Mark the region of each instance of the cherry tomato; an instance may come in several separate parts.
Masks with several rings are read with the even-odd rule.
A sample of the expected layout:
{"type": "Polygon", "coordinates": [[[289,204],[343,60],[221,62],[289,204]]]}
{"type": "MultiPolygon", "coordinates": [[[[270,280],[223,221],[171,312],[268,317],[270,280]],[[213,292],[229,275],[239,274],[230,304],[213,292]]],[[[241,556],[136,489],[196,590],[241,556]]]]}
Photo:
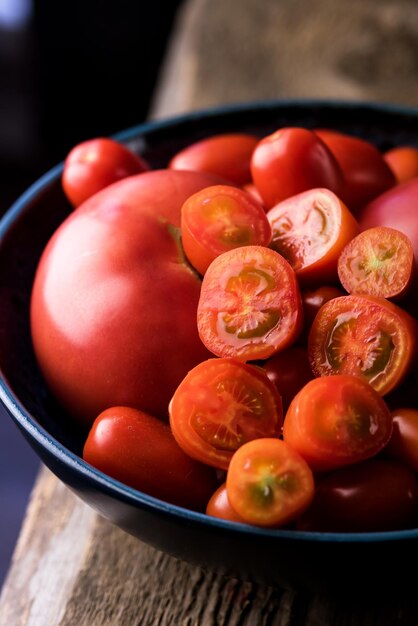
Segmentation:
{"type": "Polygon", "coordinates": [[[252,183],[247,183],[247,184],[243,186],[243,189],[249,193],[257,202],[263,206],[263,207],[265,211],[265,208],[263,200],[258,190],[254,184],[252,183]]]}
{"type": "Polygon", "coordinates": [[[193,460],[181,450],[173,438],[168,425],[141,411],[128,407],[112,407],[101,413],[94,422],[84,447],[83,458],[93,466],[116,479],[134,488],[153,496],[180,506],[200,510],[204,510],[216,486],[216,474],[212,469],[193,460]]]}
{"type": "Polygon", "coordinates": [[[305,531],[334,532],[370,532],[398,530],[415,527],[418,522],[418,490],[416,478],[411,470],[396,462],[379,459],[374,459],[338,470],[326,476],[317,483],[313,502],[306,512],[297,522],[297,529],[305,531]]]}
{"type": "Polygon", "coordinates": [[[171,429],[175,438],[184,451],[193,458],[221,469],[227,469],[234,451],[247,442],[254,438],[280,436],[283,416],[281,400],[276,388],[261,368],[231,359],[210,359],[194,367],[182,381],[174,394],[169,407],[171,429]]]}
{"type": "Polygon", "coordinates": [[[348,242],[359,233],[359,225],[343,203],[338,198],[335,194],[326,189],[313,189],[287,199],[273,207],[267,214],[272,230],[272,240],[270,246],[286,258],[294,270],[301,284],[311,284],[337,281],[337,267],[339,255],[348,242]]]}
{"type": "Polygon", "coordinates": [[[382,398],[367,382],[355,376],[337,375],[317,378],[307,383],[293,400],[286,414],[283,430],[284,441],[301,455],[313,470],[321,471],[334,469],[370,458],[382,450],[389,440],[392,430],[392,420],[390,412],[382,398]]]}
{"type": "Polygon", "coordinates": [[[312,472],[301,456],[284,442],[279,439],[266,438],[254,440],[242,446],[233,456],[228,470],[226,483],[228,498],[233,508],[244,521],[255,525],[275,527],[284,525],[300,516],[311,502],[314,494],[314,484],[312,472]]]}
{"type": "Polygon", "coordinates": [[[338,262],[338,274],[341,282],[346,291],[350,293],[365,294],[387,298],[398,298],[406,294],[411,284],[413,272],[414,259],[412,245],[408,237],[399,231],[386,227],[375,227],[364,231],[347,244],[340,256],[338,262]]]}
{"type": "Polygon", "coordinates": [[[333,154],[341,167],[345,180],[345,186],[341,197],[353,213],[357,213],[360,208],[382,193],[396,184],[394,175],[377,148],[367,141],[339,132],[323,129],[315,131],[333,154]]]}
{"type": "Polygon", "coordinates": [[[65,160],[62,181],[64,192],[71,203],[75,208],[93,195],[104,188],[117,181],[132,175],[146,171],[150,168],[143,158],[135,154],[125,146],[114,140],[107,138],[98,138],[81,143],[72,149],[65,160]]]}
{"type": "Polygon", "coordinates": [[[389,444],[384,451],[392,458],[398,460],[407,465],[416,473],[418,473],[418,410],[410,408],[400,408],[392,412],[393,422],[393,432],[389,444]]]}
{"type": "Polygon", "coordinates": [[[218,356],[239,358],[241,360],[264,359],[276,352],[289,346],[296,338],[302,326],[302,308],[300,294],[294,271],[285,259],[273,250],[259,246],[245,246],[224,253],[215,259],[209,267],[203,280],[197,315],[198,332],[203,342],[211,352],[218,356]]]}
{"type": "Polygon", "coordinates": [[[263,207],[249,194],[243,190],[234,187],[223,185],[217,185],[198,192],[187,199],[182,208],[181,226],[182,240],[185,252],[192,265],[203,275],[212,261],[223,252],[245,245],[256,245],[267,246],[271,238],[271,229],[263,207]]]}
{"type": "Polygon", "coordinates": [[[313,374],[310,365],[306,348],[298,346],[294,346],[276,354],[268,359],[263,365],[263,367],[271,381],[275,384],[278,391],[281,396],[284,410],[286,411],[294,397],[307,382],[313,378],[313,374]]]}
{"type": "Polygon", "coordinates": [[[417,330],[416,321],[401,308],[383,298],[361,295],[351,295],[334,299],[324,304],[317,314],[310,332],[308,349],[311,366],[315,376],[325,376],[342,373],[359,376],[366,380],[383,396],[399,385],[411,366],[416,352],[416,338],[417,330]]]}
{"type": "Polygon", "coordinates": [[[384,159],[394,174],[398,183],[402,183],[412,179],[418,176],[418,148],[411,146],[399,146],[389,150],[382,155],[384,159]]]}
{"type": "Polygon", "coordinates": [[[223,483],[216,491],[209,500],[206,510],[207,515],[234,522],[245,523],[243,519],[238,515],[232,507],[228,499],[226,487],[226,483],[223,483]]]}
{"type": "Polygon", "coordinates": [[[259,138],[252,135],[240,133],[229,133],[210,137],[191,144],[182,150],[173,157],[169,165],[170,169],[198,171],[215,174],[230,181],[239,186],[251,182],[250,165],[251,156],[259,138]]]}
{"type": "Polygon", "coordinates": [[[304,328],[303,337],[307,337],[313,322],[320,308],[328,301],[335,298],[346,295],[346,293],[339,288],[325,285],[314,289],[306,289],[302,291],[302,299],[304,315],[304,328]]]}
{"type": "Polygon", "coordinates": [[[283,128],[262,139],[257,145],[254,151],[251,162],[251,169],[253,180],[264,201],[267,208],[271,208],[277,203],[309,189],[323,187],[328,188],[339,196],[344,184],[343,177],[339,166],[334,156],[318,136],[310,130],[299,128],[283,128]]]}

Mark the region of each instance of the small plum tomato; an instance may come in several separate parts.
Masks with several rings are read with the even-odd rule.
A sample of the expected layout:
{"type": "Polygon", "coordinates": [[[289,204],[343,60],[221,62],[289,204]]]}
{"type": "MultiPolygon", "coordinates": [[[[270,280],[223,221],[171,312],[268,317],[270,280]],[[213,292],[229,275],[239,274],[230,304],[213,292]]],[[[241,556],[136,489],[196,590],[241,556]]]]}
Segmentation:
{"type": "Polygon", "coordinates": [[[275,387],[262,368],[235,360],[236,359],[210,359],[199,364],[188,373],[175,392],[169,406],[170,424],[174,437],[183,450],[193,458],[220,469],[227,469],[233,453],[243,444],[256,438],[280,436],[283,416],[281,399],[275,387]]]}
{"type": "Polygon", "coordinates": [[[141,173],[150,169],[145,160],[120,143],[109,138],[97,138],[80,143],[71,150],[65,160],[62,181],[64,191],[68,199],[75,208],[99,191],[113,183],[129,176],[141,173]]]}
{"type": "Polygon", "coordinates": [[[106,474],[136,489],[165,501],[188,508],[204,511],[207,503],[217,486],[216,471],[192,459],[179,447],[171,433],[169,426],[158,419],[134,408],[121,406],[109,408],[101,413],[95,420],[84,445],[83,459],[106,474]]]}
{"type": "Polygon", "coordinates": [[[302,128],[283,128],[264,138],[258,143],[253,153],[251,161],[251,171],[254,183],[264,201],[267,208],[271,208],[279,202],[309,189],[323,187],[329,189],[340,196],[344,183],[343,175],[335,157],[319,137],[312,131],[302,128]]]}
{"type": "Polygon", "coordinates": [[[334,471],[317,481],[314,499],[310,507],[296,522],[296,528],[303,531],[324,532],[371,532],[399,530],[416,527],[418,520],[418,485],[414,473],[408,468],[396,462],[382,459],[373,459],[334,471]]]}
{"type": "Polygon", "coordinates": [[[345,179],[345,186],[341,197],[351,211],[355,214],[370,201],[396,184],[395,176],[385,161],[382,154],[374,145],[367,141],[347,134],[331,130],[320,129],[315,131],[333,154],[340,166],[345,179]]]}
{"type": "Polygon", "coordinates": [[[171,160],[169,165],[169,169],[197,171],[215,174],[239,186],[251,182],[250,162],[253,151],[259,140],[258,138],[250,134],[240,133],[225,133],[206,138],[189,145],[175,155],[171,160]]]}
{"type": "Polygon", "coordinates": [[[241,188],[246,191],[256,200],[263,206],[264,210],[266,210],[263,200],[258,190],[254,184],[252,183],[248,183],[241,188]]]}
{"type": "Polygon", "coordinates": [[[418,176],[418,148],[413,146],[398,146],[386,151],[382,156],[394,174],[398,183],[402,183],[412,179],[418,176]]]}
{"type": "Polygon", "coordinates": [[[183,246],[187,257],[196,270],[203,275],[212,261],[223,252],[245,245],[255,245],[268,246],[271,238],[271,229],[263,207],[250,194],[243,190],[235,187],[224,185],[217,185],[206,188],[187,199],[182,208],[181,221],[181,233],[183,246]]]}
{"type": "Polygon", "coordinates": [[[311,380],[313,376],[308,357],[306,348],[299,346],[293,346],[283,351],[275,354],[264,362],[263,367],[270,379],[276,386],[282,399],[284,412],[286,411],[294,397],[307,382],[311,380]]]}
{"type": "Polygon", "coordinates": [[[337,267],[339,255],[346,245],[359,233],[360,229],[358,224],[350,212],[334,193],[326,189],[313,189],[287,199],[273,207],[267,214],[272,230],[272,238],[270,247],[285,257],[293,268],[301,284],[311,285],[337,281],[337,267]]]}
{"type": "Polygon", "coordinates": [[[227,496],[226,483],[223,483],[211,497],[207,505],[206,514],[214,517],[234,522],[245,523],[243,519],[238,515],[232,507],[227,496]]]}
{"type": "Polygon", "coordinates": [[[415,319],[402,309],[384,298],[361,295],[350,295],[330,300],[320,309],[311,328],[308,341],[308,352],[312,370],[316,376],[325,376],[337,374],[348,374],[358,376],[369,382],[380,395],[386,395],[400,384],[410,368],[415,358],[417,338],[417,324],[415,319]]]}
{"type": "Polygon", "coordinates": [[[392,432],[392,417],[386,404],[376,391],[365,381],[355,376],[337,375],[317,378],[307,383],[294,398],[286,414],[283,429],[284,441],[301,455],[314,471],[328,471],[370,458],[382,450],[389,440],[392,432]]]}
{"type": "Polygon", "coordinates": [[[418,473],[418,410],[411,408],[400,408],[392,412],[393,422],[393,430],[391,438],[388,445],[385,450],[388,456],[399,461],[408,466],[416,473],[418,473]]]}
{"type": "Polygon", "coordinates": [[[307,508],[313,499],[314,491],[314,483],[312,471],[302,457],[293,449],[280,439],[268,438],[254,440],[242,446],[233,456],[228,470],[226,483],[228,498],[233,508],[242,519],[248,523],[260,526],[269,527],[283,526],[299,517],[307,508]]]}
{"type": "Polygon", "coordinates": [[[261,246],[245,246],[224,253],[216,258],[209,267],[203,279],[197,314],[197,324],[200,337],[205,346],[215,355],[223,357],[235,357],[243,361],[267,358],[276,352],[285,348],[292,344],[300,332],[302,324],[302,308],[300,292],[295,273],[287,261],[280,255],[274,251],[261,246]]]}
{"type": "Polygon", "coordinates": [[[342,285],[348,293],[365,294],[387,298],[397,299],[405,295],[411,285],[414,265],[414,256],[411,242],[407,236],[397,230],[382,226],[365,230],[349,242],[340,255],[338,262],[338,274],[342,285]]]}

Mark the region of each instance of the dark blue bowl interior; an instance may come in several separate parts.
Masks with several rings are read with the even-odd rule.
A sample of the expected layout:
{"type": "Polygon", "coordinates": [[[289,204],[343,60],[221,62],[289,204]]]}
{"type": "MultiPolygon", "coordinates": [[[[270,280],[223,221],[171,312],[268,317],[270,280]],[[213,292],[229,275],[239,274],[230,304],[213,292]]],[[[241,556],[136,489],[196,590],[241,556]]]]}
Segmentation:
{"type": "MultiPolygon", "coordinates": [[[[392,590],[414,584],[412,578],[405,575],[403,563],[418,556],[418,529],[390,533],[340,534],[263,530],[217,520],[164,503],[121,484],[84,463],[80,455],[86,435],[55,402],[45,385],[33,355],[29,326],[29,307],[31,287],[38,260],[47,241],[55,229],[71,210],[62,192],[60,181],[62,167],[58,166],[39,181],[20,198],[3,219],[0,228],[0,362],[1,371],[0,393],[3,404],[43,461],[84,500],[120,527],[159,548],[193,563],[235,576],[266,583],[320,590],[347,589],[351,592],[386,587],[392,590]],[[357,574],[353,580],[351,573],[353,567],[357,574]]],[[[418,111],[365,104],[300,101],[296,102],[274,102],[232,107],[187,115],[173,120],[142,125],[122,133],[117,137],[145,156],[154,168],[164,167],[179,149],[201,138],[221,132],[244,131],[263,136],[283,126],[324,127],[337,129],[370,140],[383,150],[398,144],[418,145],[418,111]]]]}

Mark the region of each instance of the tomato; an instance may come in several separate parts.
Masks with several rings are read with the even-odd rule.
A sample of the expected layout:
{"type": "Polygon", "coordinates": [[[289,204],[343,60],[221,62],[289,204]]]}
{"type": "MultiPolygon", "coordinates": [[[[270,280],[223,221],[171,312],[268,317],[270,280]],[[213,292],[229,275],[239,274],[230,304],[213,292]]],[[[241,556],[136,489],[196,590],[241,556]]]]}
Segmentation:
{"type": "Polygon", "coordinates": [[[203,342],[211,352],[218,356],[239,358],[241,360],[264,359],[289,346],[296,338],[302,326],[302,308],[300,294],[294,271],[285,259],[273,250],[259,246],[245,246],[224,253],[215,259],[209,267],[203,280],[197,315],[198,332],[203,342]]]}
{"type": "Polygon", "coordinates": [[[102,189],[119,180],[148,170],[149,167],[145,160],[117,141],[107,138],[98,138],[83,142],[72,149],[65,160],[62,181],[64,192],[73,206],[77,207],[90,197],[102,189]]]}
{"type": "Polygon", "coordinates": [[[411,243],[407,236],[399,231],[386,227],[375,227],[364,231],[347,244],[340,256],[338,262],[338,274],[341,282],[346,291],[350,293],[365,294],[387,298],[398,298],[404,295],[408,290],[412,281],[414,257],[411,243]]]}
{"type": "Polygon", "coordinates": [[[218,182],[215,177],[198,173],[167,171],[149,172],[123,180],[97,194],[69,216],[55,233],[45,249],[35,277],[31,306],[31,329],[36,356],[47,383],[59,401],[76,418],[89,425],[101,411],[110,406],[121,405],[131,406],[168,420],[168,404],[177,386],[189,370],[210,355],[199,340],[196,324],[196,314],[201,282],[185,262],[178,244],[175,227],[180,225],[180,209],[186,198],[200,189],[218,182]]]}
{"type": "Polygon", "coordinates": [[[282,526],[295,519],[308,507],[312,500],[314,493],[314,484],[312,472],[301,456],[284,442],[279,439],[268,438],[255,440],[242,446],[233,456],[228,470],[226,483],[228,498],[233,508],[244,521],[255,525],[276,527],[282,526]]]}
{"type": "Polygon", "coordinates": [[[325,285],[314,289],[306,289],[302,291],[302,299],[304,315],[304,327],[303,338],[307,337],[313,322],[320,308],[328,301],[335,298],[346,295],[344,291],[336,287],[325,285]]]}
{"type": "Polygon", "coordinates": [[[287,259],[295,271],[301,284],[311,284],[336,281],[338,258],[345,245],[359,232],[359,226],[354,218],[345,206],[334,193],[326,189],[313,189],[287,199],[273,207],[267,214],[272,230],[272,240],[270,246],[287,259]]]}
{"type": "Polygon", "coordinates": [[[394,175],[378,149],[370,143],[362,139],[335,131],[322,129],[315,131],[333,154],[341,167],[345,180],[345,187],[341,196],[349,209],[355,213],[370,201],[396,184],[394,175]]]}
{"type": "Polygon", "coordinates": [[[336,532],[368,532],[397,530],[416,527],[418,520],[418,490],[416,478],[411,470],[396,462],[379,459],[374,459],[338,470],[326,476],[317,483],[315,495],[312,505],[297,522],[297,529],[305,531],[336,532]]]}
{"type": "Polygon", "coordinates": [[[228,499],[226,487],[226,483],[223,483],[215,492],[210,499],[207,505],[206,511],[207,515],[234,522],[245,523],[243,519],[238,515],[232,507],[228,499]]]}
{"type": "Polygon", "coordinates": [[[250,166],[251,155],[258,141],[257,137],[249,134],[239,133],[227,133],[206,138],[189,145],[174,156],[169,165],[170,169],[199,171],[218,175],[237,185],[243,185],[251,181],[250,166]]]}
{"type": "Polygon", "coordinates": [[[293,400],[286,414],[283,430],[284,441],[300,454],[307,462],[312,469],[319,471],[330,470],[361,461],[374,456],[388,443],[392,430],[392,420],[390,412],[382,398],[366,381],[354,376],[337,375],[317,378],[307,383],[293,400]]]}
{"type": "Polygon", "coordinates": [[[418,148],[411,146],[399,146],[389,150],[382,155],[384,159],[394,174],[398,183],[406,182],[418,176],[418,148]]]}
{"type": "Polygon", "coordinates": [[[265,203],[266,207],[270,208],[279,202],[309,189],[323,187],[329,189],[339,195],[343,187],[344,183],[340,168],[335,158],[318,136],[311,131],[303,128],[283,128],[262,139],[255,148],[251,161],[251,169],[253,181],[265,203]]]}
{"type": "Polygon", "coordinates": [[[275,384],[278,391],[281,396],[284,410],[286,411],[294,397],[307,382],[313,378],[313,374],[310,365],[306,348],[298,346],[294,346],[276,354],[263,363],[263,367],[271,381],[275,384]]]}
{"type": "Polygon", "coordinates": [[[351,295],[337,298],[326,303],[319,311],[310,330],[308,350],[311,366],[315,376],[326,376],[340,373],[359,376],[368,381],[381,395],[385,395],[401,383],[411,366],[415,357],[417,328],[416,321],[401,308],[383,298],[361,295],[351,295]]]}
{"type": "Polygon", "coordinates": [[[182,381],[174,394],[169,407],[171,429],[176,440],[185,452],[195,459],[221,469],[227,469],[234,451],[247,442],[255,438],[279,436],[283,419],[281,399],[274,385],[261,368],[232,359],[210,359],[194,367],[182,381]]]}
{"type": "Polygon", "coordinates": [[[234,187],[223,185],[217,185],[198,192],[187,199],[182,208],[181,227],[182,241],[185,252],[192,265],[202,274],[206,273],[207,268],[214,259],[222,253],[228,250],[245,245],[256,245],[267,246],[271,238],[271,229],[263,207],[249,194],[243,190],[234,187]]]}
{"type": "Polygon", "coordinates": [[[398,460],[407,465],[416,473],[418,473],[418,410],[411,408],[399,408],[392,412],[393,422],[393,432],[389,444],[384,451],[392,458],[398,460]]]}
{"type": "Polygon", "coordinates": [[[264,209],[265,209],[263,200],[258,190],[254,184],[252,183],[247,183],[247,184],[243,186],[243,190],[247,191],[256,201],[262,205],[264,209]]]}
{"type": "Polygon", "coordinates": [[[101,413],[95,420],[87,438],[83,452],[84,460],[108,475],[134,488],[173,504],[203,511],[217,484],[215,472],[210,468],[193,460],[181,450],[175,441],[167,424],[141,411],[128,407],[112,407],[101,413]]]}

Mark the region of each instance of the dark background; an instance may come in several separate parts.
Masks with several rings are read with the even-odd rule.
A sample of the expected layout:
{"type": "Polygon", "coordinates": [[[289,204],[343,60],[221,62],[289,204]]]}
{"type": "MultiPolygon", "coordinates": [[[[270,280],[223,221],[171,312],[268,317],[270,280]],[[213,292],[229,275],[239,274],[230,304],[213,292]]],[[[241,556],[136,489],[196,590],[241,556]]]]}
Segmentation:
{"type": "MultiPolygon", "coordinates": [[[[139,123],[146,118],[169,36],[181,1],[99,0],[0,0],[0,214],[4,213],[16,198],[45,171],[62,160],[74,145],[88,138],[109,135],[139,123]]],[[[0,409],[0,586],[4,578],[39,462],[7,415],[0,409]]]]}

